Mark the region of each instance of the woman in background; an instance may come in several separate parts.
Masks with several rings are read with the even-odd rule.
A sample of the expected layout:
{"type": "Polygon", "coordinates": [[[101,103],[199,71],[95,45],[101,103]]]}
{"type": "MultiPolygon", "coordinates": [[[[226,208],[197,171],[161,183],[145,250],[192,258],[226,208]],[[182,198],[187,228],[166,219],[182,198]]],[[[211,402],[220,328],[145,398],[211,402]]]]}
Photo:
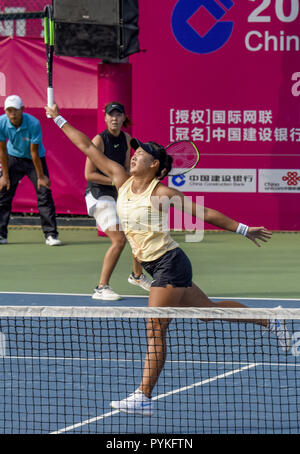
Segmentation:
{"type": "MultiPolygon", "coordinates": [[[[110,240],[111,244],[104,257],[98,285],[97,285],[91,298],[98,300],[117,300],[121,298],[109,285],[110,278],[126,243],[126,239],[124,234],[120,227],[120,222],[116,212],[117,190],[112,180],[97,168],[91,160],[87,157],[85,167],[85,177],[88,182],[86,189],[85,196],[88,214],[94,217],[97,224],[110,240]]],[[[94,137],[92,141],[97,148],[106,156],[110,159],[119,164],[127,171],[129,171],[130,159],[130,138],[129,134],[122,131],[122,128],[127,126],[130,122],[125,113],[124,106],[117,102],[111,102],[105,106],[105,117],[106,129],[102,132],[94,137]]],[[[151,283],[142,272],[142,267],[133,256],[133,271],[128,278],[128,282],[149,291],[151,283]]]]}

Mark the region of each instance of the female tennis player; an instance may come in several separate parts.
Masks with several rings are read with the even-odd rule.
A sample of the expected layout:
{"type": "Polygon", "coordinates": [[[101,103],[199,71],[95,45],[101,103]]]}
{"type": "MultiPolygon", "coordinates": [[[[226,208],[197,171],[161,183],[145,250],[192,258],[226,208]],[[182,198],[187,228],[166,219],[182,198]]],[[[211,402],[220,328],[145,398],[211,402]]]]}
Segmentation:
{"type": "MultiPolygon", "coordinates": [[[[124,248],[126,241],[124,233],[119,227],[119,219],[116,212],[117,191],[110,178],[97,168],[91,160],[87,156],[85,167],[85,177],[88,182],[85,193],[85,197],[88,214],[94,217],[97,224],[110,240],[111,244],[105,254],[98,284],[94,290],[92,298],[96,300],[119,300],[121,297],[109,286],[109,282],[114,269],[124,248]]],[[[128,124],[129,120],[125,113],[125,108],[120,102],[110,102],[105,107],[105,117],[106,129],[94,137],[92,141],[97,148],[107,157],[123,166],[127,170],[129,170],[130,160],[130,141],[131,137],[121,129],[128,124]]],[[[142,272],[142,267],[133,256],[133,272],[129,275],[128,282],[149,291],[151,283],[142,272]]]]}
{"type": "MultiPolygon", "coordinates": [[[[163,213],[159,210],[161,199],[176,199],[181,204],[182,210],[196,216],[198,206],[179,191],[168,187],[160,183],[160,179],[166,176],[172,167],[172,160],[163,148],[153,142],[142,143],[135,139],[131,139],[131,146],[135,151],[130,163],[130,174],[121,166],[100,153],[87,136],[73,127],[60,114],[55,104],[52,109],[46,106],[46,111],[71,141],[81,151],[114,182],[118,192],[117,210],[122,226],[136,258],[153,278],[150,291],[148,306],[156,307],[246,307],[242,304],[234,301],[212,302],[192,281],[192,267],[188,258],[164,227],[163,213]]],[[[112,401],[111,406],[121,411],[146,415],[152,414],[153,410],[151,394],[164,365],[166,354],[166,333],[170,319],[149,319],[147,327],[148,349],[145,359],[143,376],[139,388],[128,397],[120,401],[112,401]]],[[[258,246],[263,242],[267,242],[271,236],[271,232],[263,227],[249,227],[236,221],[213,209],[204,208],[204,221],[225,230],[242,234],[258,246]]],[[[257,320],[253,322],[265,327],[277,336],[282,347],[287,350],[289,346],[289,334],[284,324],[276,320],[272,321],[257,320]]]]}

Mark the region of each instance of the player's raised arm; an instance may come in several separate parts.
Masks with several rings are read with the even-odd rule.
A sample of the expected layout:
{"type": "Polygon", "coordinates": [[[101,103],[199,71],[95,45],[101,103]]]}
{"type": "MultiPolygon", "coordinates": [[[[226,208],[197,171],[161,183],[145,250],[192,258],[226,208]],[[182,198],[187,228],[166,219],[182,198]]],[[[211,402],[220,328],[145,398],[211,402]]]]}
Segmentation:
{"type": "Polygon", "coordinates": [[[67,120],[60,116],[58,108],[55,103],[52,108],[46,106],[45,108],[47,116],[52,118],[73,144],[89,158],[95,165],[95,166],[112,179],[117,188],[121,186],[128,179],[129,175],[121,165],[111,160],[104,155],[83,132],[78,130],[70,124],[67,120]]]}

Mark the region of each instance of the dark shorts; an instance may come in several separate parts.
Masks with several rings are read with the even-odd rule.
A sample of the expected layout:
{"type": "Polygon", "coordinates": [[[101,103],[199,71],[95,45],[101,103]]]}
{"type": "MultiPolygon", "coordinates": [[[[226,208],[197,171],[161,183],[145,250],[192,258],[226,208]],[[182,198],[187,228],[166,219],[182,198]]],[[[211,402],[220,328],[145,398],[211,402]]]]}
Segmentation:
{"type": "Polygon", "coordinates": [[[156,260],[149,262],[142,262],[142,267],[153,277],[152,287],[165,287],[169,284],[175,287],[192,287],[192,268],[190,260],[180,248],[177,248],[167,252],[162,256],[156,260]]]}

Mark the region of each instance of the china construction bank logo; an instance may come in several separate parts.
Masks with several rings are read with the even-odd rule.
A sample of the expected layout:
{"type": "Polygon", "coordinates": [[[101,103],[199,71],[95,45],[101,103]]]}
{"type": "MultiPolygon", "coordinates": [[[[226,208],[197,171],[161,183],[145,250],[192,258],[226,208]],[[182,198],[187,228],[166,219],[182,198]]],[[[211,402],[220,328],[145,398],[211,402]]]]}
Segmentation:
{"type": "Polygon", "coordinates": [[[289,186],[298,186],[298,183],[300,186],[300,175],[295,171],[288,171],[286,175],[282,177],[282,180],[289,186]]]}
{"type": "Polygon", "coordinates": [[[228,12],[235,4],[232,0],[179,0],[176,4],[173,11],[171,21],[173,33],[179,44],[189,51],[199,54],[208,54],[216,51],[226,44],[231,36],[234,24],[233,22],[224,20],[224,18],[228,12]]]}
{"type": "Polygon", "coordinates": [[[172,177],[172,184],[175,186],[179,187],[184,185],[186,180],[185,177],[185,175],[177,175],[172,177]]]}

